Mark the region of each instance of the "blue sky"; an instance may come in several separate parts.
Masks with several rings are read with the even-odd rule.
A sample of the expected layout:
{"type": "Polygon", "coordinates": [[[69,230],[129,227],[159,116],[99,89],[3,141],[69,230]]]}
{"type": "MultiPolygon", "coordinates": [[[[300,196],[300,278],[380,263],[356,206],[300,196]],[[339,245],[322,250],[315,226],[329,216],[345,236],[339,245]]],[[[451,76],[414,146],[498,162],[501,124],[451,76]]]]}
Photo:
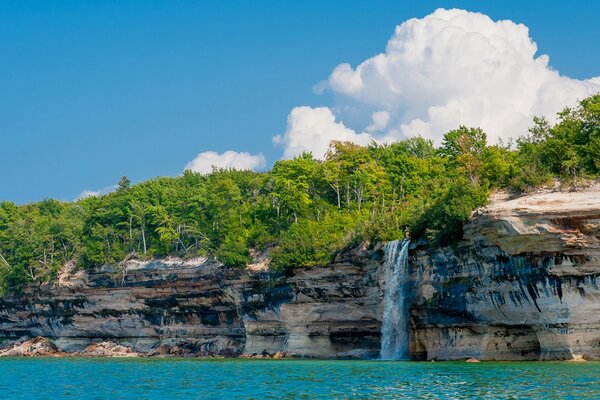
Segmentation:
{"type": "Polygon", "coordinates": [[[231,150],[265,154],[268,166],[281,157],[283,149],[272,144],[272,136],[286,132],[286,120],[293,107],[330,105],[337,94],[327,91],[319,96],[312,87],[327,78],[338,64],[346,62],[354,66],[384,50],[395,26],[412,17],[422,18],[440,7],[456,7],[488,14],[493,20],[508,19],[527,25],[541,53],[549,54],[551,67],[572,78],[585,79],[600,75],[600,52],[598,48],[600,6],[598,2],[497,1],[244,1],[5,1],[0,2],[0,199],[24,203],[50,197],[71,201],[84,190],[95,190],[114,185],[123,174],[135,182],[156,176],[177,175],[199,152],[231,150]]]}

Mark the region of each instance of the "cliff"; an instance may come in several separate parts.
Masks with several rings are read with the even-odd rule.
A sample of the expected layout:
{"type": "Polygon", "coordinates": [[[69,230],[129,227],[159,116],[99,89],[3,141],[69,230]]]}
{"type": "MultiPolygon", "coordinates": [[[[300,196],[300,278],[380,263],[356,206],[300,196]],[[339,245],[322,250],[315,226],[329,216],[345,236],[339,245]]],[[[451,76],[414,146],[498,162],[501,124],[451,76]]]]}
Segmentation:
{"type": "Polygon", "coordinates": [[[411,263],[413,278],[414,301],[411,307],[412,356],[418,359],[459,359],[471,357],[482,359],[508,360],[586,359],[600,359],[600,293],[597,280],[600,273],[600,187],[596,185],[576,192],[546,192],[514,199],[495,197],[488,207],[477,211],[465,229],[465,240],[453,247],[427,251],[415,249],[412,254],[411,263]]]}
{"type": "MultiPolygon", "coordinates": [[[[72,272],[67,269],[56,281],[50,284],[28,286],[22,294],[0,300],[0,336],[9,350],[6,355],[27,353],[20,342],[26,339],[41,336],[51,340],[51,346],[45,344],[44,352],[34,354],[49,355],[52,346],[60,354],[95,355],[99,343],[109,341],[146,355],[163,355],[238,356],[244,354],[285,353],[289,356],[335,357],[376,356],[379,346],[380,288],[376,278],[379,262],[356,256],[352,263],[342,260],[325,268],[300,270],[290,278],[279,274],[229,268],[219,263],[205,259],[184,260],[176,259],[145,262],[131,260],[118,267],[106,266],[91,272],[72,272]]],[[[27,342],[25,347],[29,349],[33,343],[27,342]]]]}
{"type": "MultiPolygon", "coordinates": [[[[307,357],[377,357],[379,349],[384,285],[381,249],[370,251],[358,249],[338,256],[332,264],[321,268],[297,269],[289,276],[263,270],[235,269],[207,259],[138,261],[132,259],[119,266],[105,266],[93,271],[73,271],[69,265],[53,283],[29,285],[22,294],[0,299],[0,339],[5,342],[0,355],[37,354],[130,355],[210,355],[231,356],[272,354],[307,357]],[[50,341],[25,339],[42,336],[50,341]]],[[[463,359],[472,357],[484,360],[600,359],[600,291],[597,280],[600,273],[600,187],[596,185],[576,192],[545,192],[513,199],[496,195],[487,208],[477,210],[465,228],[464,239],[450,247],[430,249],[414,243],[409,252],[410,356],[416,359],[463,359]]]]}

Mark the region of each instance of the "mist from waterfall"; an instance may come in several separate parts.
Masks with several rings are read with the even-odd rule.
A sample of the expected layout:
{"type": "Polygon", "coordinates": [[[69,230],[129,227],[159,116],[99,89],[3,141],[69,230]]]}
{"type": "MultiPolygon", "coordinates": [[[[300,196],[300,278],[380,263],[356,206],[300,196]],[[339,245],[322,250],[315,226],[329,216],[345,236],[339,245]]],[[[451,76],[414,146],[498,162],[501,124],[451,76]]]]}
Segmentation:
{"type": "Polygon", "coordinates": [[[385,258],[384,262],[385,278],[384,308],[381,335],[381,345],[380,358],[386,360],[397,360],[408,359],[408,296],[407,292],[408,274],[408,250],[410,239],[389,241],[384,248],[385,258]]]}

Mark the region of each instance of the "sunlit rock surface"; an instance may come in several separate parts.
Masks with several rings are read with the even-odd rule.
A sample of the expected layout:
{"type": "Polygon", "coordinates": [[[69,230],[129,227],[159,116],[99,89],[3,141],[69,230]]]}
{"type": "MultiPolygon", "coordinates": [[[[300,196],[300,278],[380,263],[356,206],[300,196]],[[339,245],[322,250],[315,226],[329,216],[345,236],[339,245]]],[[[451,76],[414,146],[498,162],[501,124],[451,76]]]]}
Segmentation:
{"type": "Polygon", "coordinates": [[[71,352],[82,351],[91,344],[111,340],[143,353],[163,352],[168,354],[172,351],[178,354],[227,355],[243,351],[245,333],[238,309],[241,280],[240,274],[219,264],[202,259],[188,260],[166,260],[150,262],[129,261],[122,266],[107,266],[90,273],[76,272],[69,277],[61,276],[55,283],[28,286],[22,295],[3,298],[0,302],[0,336],[6,339],[43,336],[51,339],[60,349],[71,352]]]}
{"type": "Polygon", "coordinates": [[[575,358],[600,359],[600,293],[598,278],[600,271],[600,188],[593,186],[577,192],[554,192],[540,193],[512,200],[497,198],[486,208],[478,211],[465,229],[465,240],[452,247],[429,251],[414,249],[411,261],[413,271],[414,291],[411,350],[413,357],[420,359],[456,359],[469,358],[507,360],[570,359],[575,358]]]}

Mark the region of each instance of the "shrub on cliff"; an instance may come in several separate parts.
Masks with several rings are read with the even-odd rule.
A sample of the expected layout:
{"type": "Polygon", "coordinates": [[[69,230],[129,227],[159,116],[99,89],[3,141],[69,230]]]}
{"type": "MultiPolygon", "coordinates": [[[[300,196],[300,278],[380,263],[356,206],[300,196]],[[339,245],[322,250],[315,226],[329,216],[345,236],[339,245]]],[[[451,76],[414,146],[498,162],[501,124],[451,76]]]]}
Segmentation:
{"type": "Polygon", "coordinates": [[[250,254],[246,241],[239,237],[228,236],[218,248],[215,254],[218,260],[228,266],[237,267],[244,267],[251,261],[250,254]]]}
{"type": "Polygon", "coordinates": [[[443,195],[439,197],[435,203],[423,214],[421,218],[417,223],[415,229],[416,236],[425,236],[432,245],[446,245],[454,241],[461,239],[463,235],[463,226],[471,216],[473,210],[486,204],[488,197],[488,191],[486,187],[472,184],[464,179],[458,179],[457,182],[450,184],[443,195]]]}
{"type": "Polygon", "coordinates": [[[319,221],[311,220],[302,220],[292,226],[282,234],[278,244],[271,253],[271,267],[277,270],[288,270],[295,267],[306,267],[323,266],[331,262],[336,251],[343,248],[349,244],[352,238],[351,233],[353,225],[360,216],[354,216],[345,212],[333,211],[319,221]]]}

